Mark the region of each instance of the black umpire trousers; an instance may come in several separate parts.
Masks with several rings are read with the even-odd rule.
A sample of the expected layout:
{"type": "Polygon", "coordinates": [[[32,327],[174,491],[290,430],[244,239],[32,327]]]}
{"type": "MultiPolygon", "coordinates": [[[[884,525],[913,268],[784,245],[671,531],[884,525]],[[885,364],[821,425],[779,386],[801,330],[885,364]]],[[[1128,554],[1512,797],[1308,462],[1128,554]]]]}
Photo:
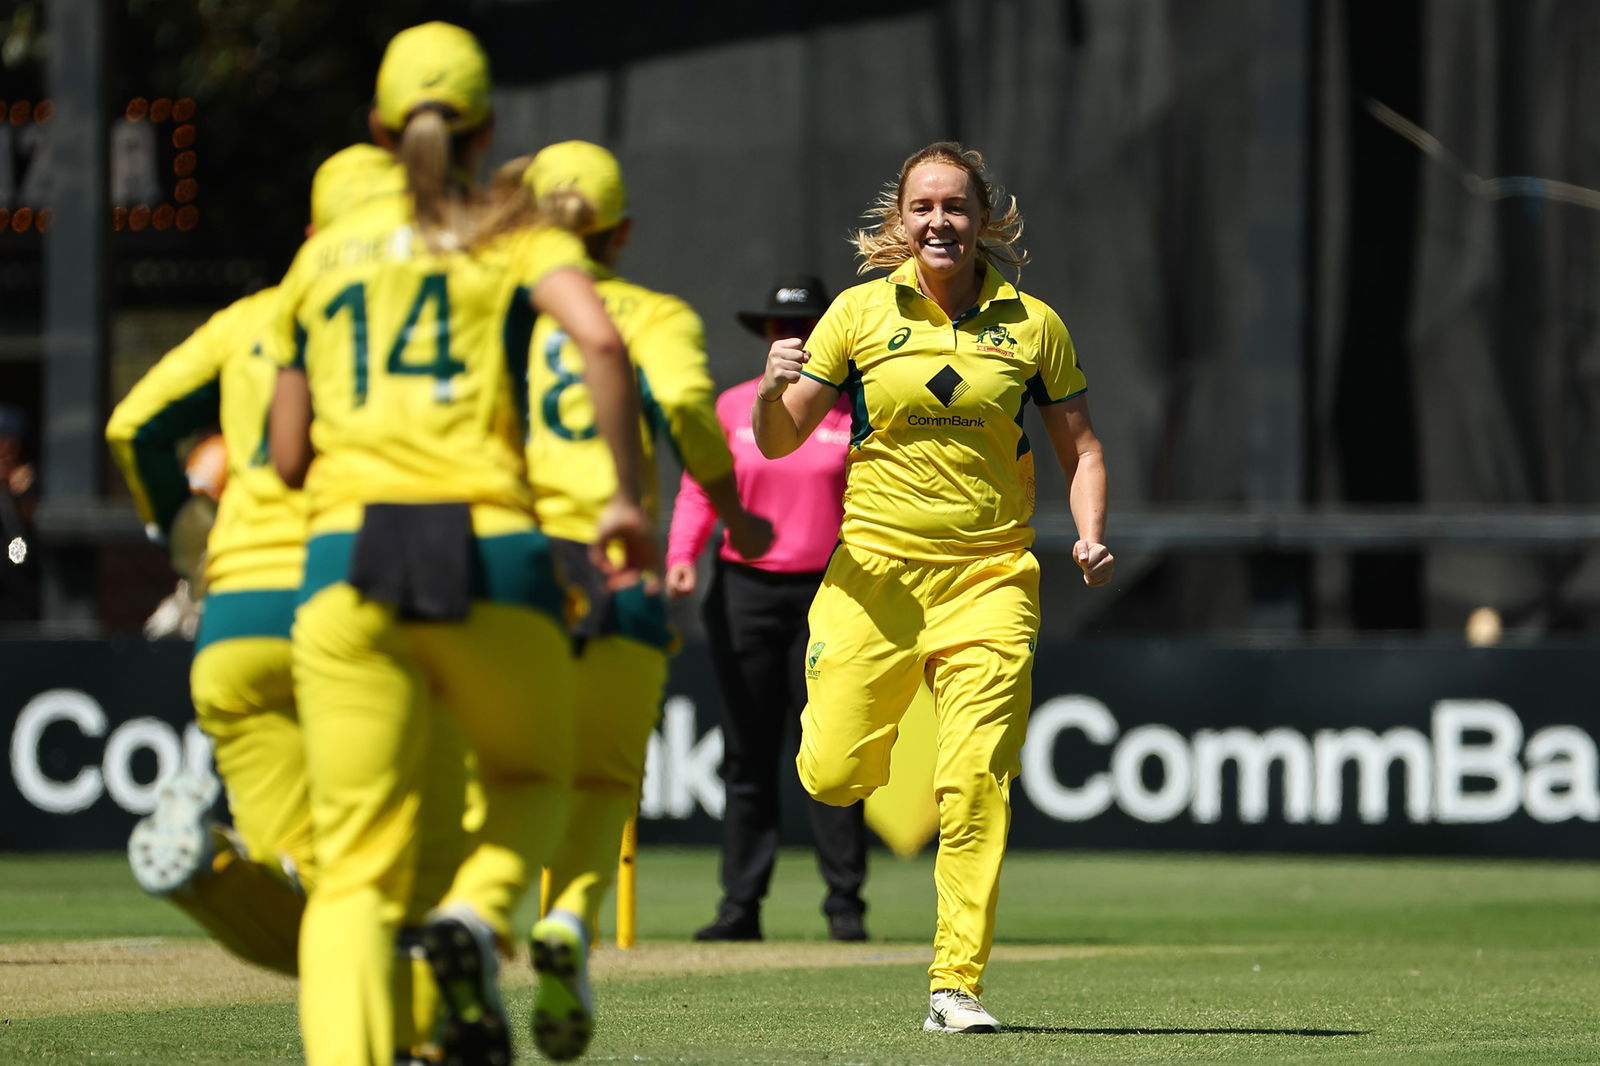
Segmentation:
{"type": "MultiPolygon", "coordinates": [[[[793,774],[793,748],[784,742],[791,729],[798,736],[800,714],[806,702],[803,663],[808,637],[807,615],[823,573],[786,574],[768,572],[718,559],[703,609],[714,668],[721,693],[724,754],[721,773],[726,787],[721,870],[723,912],[756,914],[768,890],[780,837],[780,773],[793,774]]],[[[866,838],[862,803],[841,809],[805,798],[820,871],[828,890],[822,911],[831,914],[865,911],[860,894],[866,871],[866,838]]]]}

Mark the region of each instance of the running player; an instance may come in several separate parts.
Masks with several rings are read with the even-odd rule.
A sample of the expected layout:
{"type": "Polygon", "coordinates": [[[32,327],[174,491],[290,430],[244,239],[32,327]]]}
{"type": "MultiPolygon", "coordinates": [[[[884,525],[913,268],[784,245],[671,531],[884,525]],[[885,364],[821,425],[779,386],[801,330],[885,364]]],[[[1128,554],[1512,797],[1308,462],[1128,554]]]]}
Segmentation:
{"type": "Polygon", "coordinates": [[[1026,402],[1035,402],[1067,481],[1079,537],[1073,553],[1091,587],[1110,581],[1114,560],[1102,542],[1107,481],[1101,449],[1090,422],[1083,378],[1067,331],[1054,311],[1001,277],[999,265],[1021,266],[1021,219],[1013,197],[1002,208],[977,152],[943,141],[912,154],[874,208],[878,224],[855,235],[861,272],[885,267],[890,273],[841,293],[806,341],[774,342],[751,415],[757,444],[769,458],[789,454],[818,426],[841,392],[851,397],[855,414],[841,539],[809,615],[808,694],[797,766],[805,788],[821,801],[848,806],[885,784],[898,721],[925,680],[934,692],[937,748],[934,781],[941,828],[934,876],[938,902],[927,1031],[982,1033],[1000,1026],[978,999],[993,937],[999,877],[1009,822],[1009,783],[1017,774],[1031,698],[1031,670],[1039,623],[1038,566],[1032,554],[1033,460],[1020,424],[1026,402]]]}
{"type": "Polygon", "coordinates": [[[553,315],[585,354],[599,432],[613,447],[620,485],[598,524],[596,543],[621,542],[619,572],[654,563],[637,491],[637,408],[624,346],[596,297],[576,240],[551,229],[524,229],[498,241],[464,183],[488,148],[490,128],[488,67],[476,39],[456,26],[432,23],[402,31],[390,42],[379,70],[372,126],[376,142],[394,150],[405,169],[408,196],[371,203],[308,240],[282,282],[283,312],[274,323],[274,341],[285,353],[272,410],[271,455],[286,483],[305,483],[310,515],[305,574],[293,636],[295,687],[305,733],[318,884],[308,899],[300,940],[301,1024],[310,1066],[387,1066],[392,1057],[391,942],[414,876],[424,760],[440,705],[458,722],[474,754],[485,807],[476,842],[422,936],[450,1018],[446,1036],[466,1060],[508,1065],[512,1054],[496,982],[496,944],[509,942],[509,915],[533,871],[546,863],[564,822],[572,759],[571,662],[548,544],[534,526],[522,455],[520,366],[528,341],[511,328],[539,311],[553,315]]]}
{"type": "MultiPolygon", "coordinates": [[[[552,907],[531,933],[534,962],[544,976],[558,968],[570,970],[570,981],[541,980],[532,1027],[540,1050],[557,1061],[581,1055],[590,1038],[592,1010],[585,973],[589,930],[597,927],[602,899],[614,879],[622,830],[637,808],[649,735],[657,720],[673,638],[662,595],[654,580],[615,589],[589,559],[601,512],[616,488],[610,453],[594,433],[594,403],[581,378],[582,359],[558,324],[542,319],[533,336],[529,365],[531,430],[527,461],[539,519],[580,599],[572,627],[578,658],[578,748],[569,828],[550,864],[552,907]],[[579,1001],[568,1001],[565,991],[576,984],[579,1001]]],[[[582,238],[599,294],[629,348],[652,429],[664,435],[690,476],[704,486],[736,549],[748,558],[763,554],[771,543],[772,526],[741,506],[732,475],[732,459],[715,412],[700,317],[682,300],[623,279],[615,273],[632,230],[621,169],[610,151],[586,141],[568,141],[542,148],[522,173],[543,217],[582,238]]],[[[655,520],[653,448],[644,433],[646,509],[655,520]]]]}
{"type": "MultiPolygon", "coordinates": [[[[107,441],[152,536],[172,547],[175,568],[206,601],[189,679],[197,723],[210,738],[233,820],[232,833],[208,820],[218,796],[218,781],[202,768],[191,768],[161,785],[156,810],[136,826],[128,847],[135,880],[150,893],[169,898],[241,958],[294,975],[301,910],[313,873],[303,754],[290,677],[290,630],[303,559],[306,512],[302,495],[287,488],[267,461],[266,420],[277,367],[262,351],[262,336],[276,310],[277,290],[269,287],[221,310],[157,363],[117,405],[106,427],[107,441]],[[176,449],[187,436],[220,423],[226,467],[219,504],[192,492],[176,449]]],[[[312,227],[322,227],[367,199],[401,189],[393,157],[371,145],[338,152],[319,167],[312,186],[312,227]]]]}
{"type": "MultiPolygon", "coordinates": [[[[723,544],[703,604],[703,618],[721,699],[725,800],[720,868],[721,897],[714,920],[693,934],[700,941],[763,939],[760,914],[779,850],[784,744],[796,732],[805,702],[804,652],[808,644],[807,613],[838,540],[850,433],[850,404],[843,395],[805,443],[783,459],[769,461],[758,451],[749,428],[749,412],[760,375],[721,393],[715,406],[731,448],[739,497],[772,520],[777,535],[770,551],[757,560],[741,560],[723,544]]],[[[820,872],[828,888],[823,905],[831,940],[867,940],[861,891],[868,870],[863,804],[842,808],[804,800],[820,872]]],[[[773,285],[764,310],[739,312],[739,321],[769,344],[785,336],[805,340],[831,301],[820,278],[794,274],[773,285]]],[[[708,541],[714,522],[701,488],[685,475],[675,502],[668,539],[666,585],[669,596],[686,596],[696,587],[695,559],[708,541]]]]}

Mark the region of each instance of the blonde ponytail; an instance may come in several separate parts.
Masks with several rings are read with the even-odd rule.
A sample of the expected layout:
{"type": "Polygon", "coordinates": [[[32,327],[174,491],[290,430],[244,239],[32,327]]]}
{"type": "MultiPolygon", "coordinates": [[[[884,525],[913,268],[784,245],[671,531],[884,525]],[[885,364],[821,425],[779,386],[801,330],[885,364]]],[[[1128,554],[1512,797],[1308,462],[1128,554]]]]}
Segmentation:
{"type": "Polygon", "coordinates": [[[397,156],[404,168],[419,230],[426,244],[435,252],[455,250],[463,245],[462,235],[456,230],[463,220],[463,197],[451,189],[450,174],[453,163],[453,140],[445,115],[436,107],[423,107],[412,113],[400,135],[397,156]]]}
{"type": "Polygon", "coordinates": [[[586,235],[594,229],[598,212],[585,196],[573,188],[557,188],[545,194],[538,202],[539,212],[547,222],[576,235],[586,235]]]}
{"type": "Polygon", "coordinates": [[[487,200],[474,217],[471,245],[478,246],[523,228],[546,225],[562,229],[583,239],[592,258],[599,258],[591,245],[597,213],[594,207],[583,194],[569,187],[555,189],[536,200],[525,178],[533,156],[520,156],[501,164],[490,177],[487,200]]]}
{"type": "Polygon", "coordinates": [[[517,225],[539,224],[555,226],[581,237],[592,231],[597,215],[596,210],[584,195],[570,186],[558,187],[536,199],[527,178],[534,156],[522,155],[501,164],[491,176],[490,195],[494,201],[510,201],[527,205],[522,218],[514,219],[517,225]]]}

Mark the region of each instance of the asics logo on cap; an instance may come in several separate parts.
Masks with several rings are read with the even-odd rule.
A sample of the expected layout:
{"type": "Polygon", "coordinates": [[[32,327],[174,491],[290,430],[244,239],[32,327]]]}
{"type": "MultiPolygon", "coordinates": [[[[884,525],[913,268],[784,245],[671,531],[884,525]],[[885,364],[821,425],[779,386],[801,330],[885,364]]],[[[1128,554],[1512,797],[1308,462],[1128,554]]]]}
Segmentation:
{"type": "Polygon", "coordinates": [[[777,290],[774,299],[777,304],[803,304],[809,302],[810,298],[809,290],[799,287],[785,287],[777,290]]]}

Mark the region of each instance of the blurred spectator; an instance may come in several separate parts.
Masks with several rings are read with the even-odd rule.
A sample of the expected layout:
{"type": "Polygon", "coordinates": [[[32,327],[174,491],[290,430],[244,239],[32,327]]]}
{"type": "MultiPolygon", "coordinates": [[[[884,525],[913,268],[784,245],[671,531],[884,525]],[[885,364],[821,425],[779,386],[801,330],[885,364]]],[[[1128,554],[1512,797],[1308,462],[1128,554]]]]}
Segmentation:
{"type": "Polygon", "coordinates": [[[38,568],[33,545],[33,518],[37,502],[37,483],[34,466],[25,460],[25,442],[31,425],[27,413],[15,405],[0,403],[0,543],[4,543],[6,562],[0,562],[0,622],[37,620],[38,614],[38,568]]]}

